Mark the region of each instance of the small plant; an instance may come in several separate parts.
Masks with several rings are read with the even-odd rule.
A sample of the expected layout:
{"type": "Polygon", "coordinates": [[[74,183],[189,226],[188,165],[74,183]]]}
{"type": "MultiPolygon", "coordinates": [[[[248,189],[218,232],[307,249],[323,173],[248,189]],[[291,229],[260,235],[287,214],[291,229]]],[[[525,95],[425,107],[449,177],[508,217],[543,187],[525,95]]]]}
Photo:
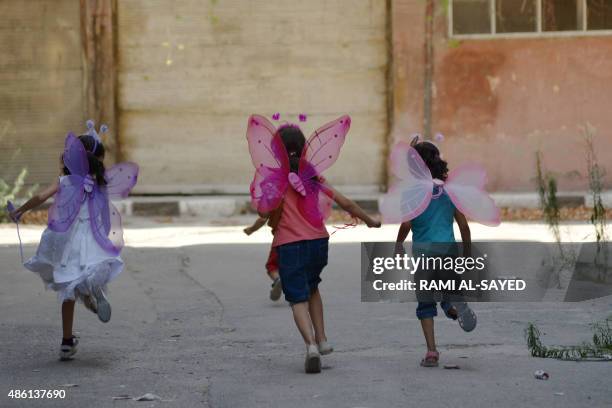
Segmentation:
{"type": "Polygon", "coordinates": [[[535,357],[577,361],[589,359],[597,359],[608,360],[612,359],[612,315],[603,321],[595,323],[591,325],[593,332],[592,344],[587,343],[577,346],[544,346],[541,341],[541,334],[537,326],[530,322],[525,330],[525,336],[530,354],[535,357]]]}
{"type": "Polygon", "coordinates": [[[542,155],[540,151],[536,152],[537,180],[537,184],[540,201],[540,206],[544,216],[544,218],[556,241],[560,244],[561,240],[560,228],[559,226],[560,220],[560,210],[557,195],[557,182],[553,175],[544,172],[542,168],[542,155]]]}
{"type": "MultiPolygon", "coordinates": [[[[27,176],[28,172],[26,168],[23,168],[13,182],[9,184],[2,178],[0,178],[0,222],[5,222],[10,221],[5,209],[8,201],[13,201],[23,192],[25,180],[27,176]]],[[[27,189],[23,195],[30,198],[37,186],[32,186],[31,188],[27,189]]]]}
{"type": "Polygon", "coordinates": [[[594,132],[592,125],[588,124],[583,127],[584,140],[586,147],[586,156],[587,170],[589,181],[589,189],[593,203],[592,212],[590,221],[595,230],[595,235],[597,243],[597,251],[595,257],[595,265],[600,268],[600,280],[604,281],[606,277],[606,271],[608,263],[607,242],[607,232],[606,209],[603,204],[602,196],[603,184],[605,173],[598,163],[593,140],[594,132]]]}
{"type": "Polygon", "coordinates": [[[540,207],[544,216],[544,220],[548,225],[549,229],[553,235],[560,255],[554,258],[552,267],[553,271],[553,276],[556,282],[558,288],[562,288],[560,275],[561,271],[574,265],[576,260],[576,255],[571,249],[565,248],[562,244],[562,239],[560,227],[561,215],[557,193],[557,183],[555,177],[551,174],[543,171],[541,151],[536,152],[536,178],[538,191],[540,199],[540,207]]]}

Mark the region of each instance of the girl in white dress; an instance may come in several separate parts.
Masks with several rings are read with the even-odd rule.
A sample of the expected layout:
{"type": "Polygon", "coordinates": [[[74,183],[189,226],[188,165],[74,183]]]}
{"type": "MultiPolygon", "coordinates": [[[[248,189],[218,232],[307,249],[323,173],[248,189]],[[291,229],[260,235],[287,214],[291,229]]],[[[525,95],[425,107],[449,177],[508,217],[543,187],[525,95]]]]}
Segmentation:
{"type": "Polygon", "coordinates": [[[111,315],[111,308],[105,294],[107,283],[117,277],[125,265],[119,255],[123,242],[118,211],[108,199],[112,196],[125,197],[136,182],[138,167],[132,163],[121,163],[105,173],[104,162],[105,149],[91,121],[88,121],[88,133],[77,138],[69,133],[61,160],[62,171],[59,179],[10,214],[12,219],[16,221],[26,212],[35,208],[46,202],[50,197],[55,196],[54,203],[49,211],[49,226],[43,233],[35,256],[25,262],[24,267],[39,275],[47,288],[56,291],[61,302],[63,335],[60,351],[60,359],[68,359],[76,353],[78,341],[73,334],[73,325],[75,301],[79,300],[103,322],[109,322],[111,315]],[[120,179],[126,181],[118,187],[120,179]]]}

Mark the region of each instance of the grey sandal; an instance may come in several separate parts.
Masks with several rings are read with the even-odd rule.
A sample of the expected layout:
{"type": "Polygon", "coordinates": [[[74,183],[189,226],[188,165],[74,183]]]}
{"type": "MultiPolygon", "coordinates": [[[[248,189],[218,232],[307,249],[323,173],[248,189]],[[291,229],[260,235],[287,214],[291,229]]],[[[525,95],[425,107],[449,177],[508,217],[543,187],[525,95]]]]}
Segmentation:
{"type": "Polygon", "coordinates": [[[477,319],[476,315],[466,302],[459,302],[457,303],[453,303],[452,306],[455,310],[457,314],[457,318],[456,319],[462,329],[467,332],[471,332],[476,327],[477,323],[477,319]]]}

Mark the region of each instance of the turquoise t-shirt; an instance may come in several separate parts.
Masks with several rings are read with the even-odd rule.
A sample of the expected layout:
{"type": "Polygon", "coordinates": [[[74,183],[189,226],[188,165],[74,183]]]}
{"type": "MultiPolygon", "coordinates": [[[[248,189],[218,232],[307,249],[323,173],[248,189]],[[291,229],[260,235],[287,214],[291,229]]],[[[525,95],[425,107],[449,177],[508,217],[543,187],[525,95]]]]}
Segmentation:
{"type": "MultiPolygon", "coordinates": [[[[420,215],[412,220],[413,243],[446,243],[455,242],[453,227],[455,207],[444,190],[437,198],[433,198],[425,211],[420,215]]],[[[435,186],[433,193],[434,195],[438,194],[441,187],[435,186]]]]}

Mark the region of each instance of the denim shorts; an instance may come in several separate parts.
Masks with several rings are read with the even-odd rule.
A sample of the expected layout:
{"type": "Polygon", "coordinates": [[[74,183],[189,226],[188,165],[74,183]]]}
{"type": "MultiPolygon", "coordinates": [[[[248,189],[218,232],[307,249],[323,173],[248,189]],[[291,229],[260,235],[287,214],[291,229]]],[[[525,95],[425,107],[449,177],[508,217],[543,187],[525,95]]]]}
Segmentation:
{"type": "Polygon", "coordinates": [[[278,246],[277,249],[279,260],[279,271],[283,292],[287,301],[293,304],[308,301],[312,293],[317,290],[318,286],[321,281],[320,275],[323,269],[327,265],[328,259],[328,238],[320,238],[322,239],[307,240],[290,243],[278,246]]]}
{"type": "MultiPolygon", "coordinates": [[[[416,313],[418,319],[420,320],[430,318],[437,316],[437,311],[436,302],[418,302],[416,313]]],[[[451,302],[443,301],[439,303],[445,314],[447,318],[453,319],[448,313],[452,306],[451,302]]]]}

